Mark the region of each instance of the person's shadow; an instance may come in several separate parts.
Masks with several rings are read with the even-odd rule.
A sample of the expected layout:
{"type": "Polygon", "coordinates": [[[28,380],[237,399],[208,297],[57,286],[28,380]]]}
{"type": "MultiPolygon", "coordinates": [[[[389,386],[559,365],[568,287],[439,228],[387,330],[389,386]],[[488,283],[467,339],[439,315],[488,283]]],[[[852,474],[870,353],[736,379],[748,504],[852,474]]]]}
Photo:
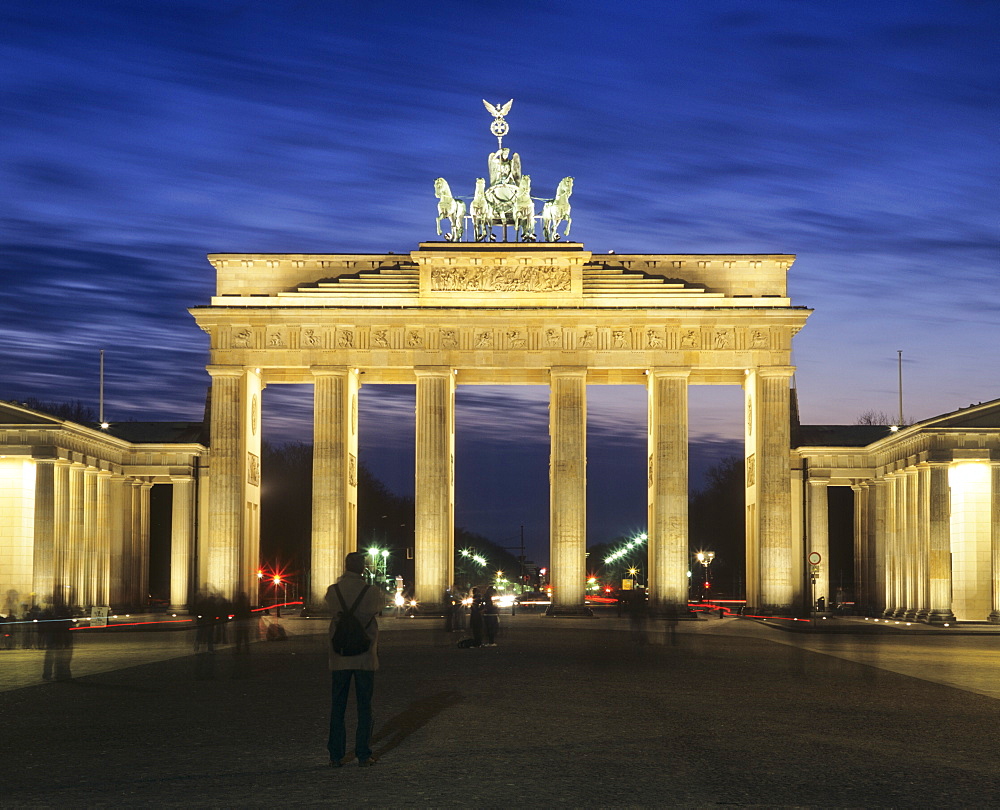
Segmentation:
{"type": "Polygon", "coordinates": [[[399,714],[386,722],[376,733],[372,741],[376,756],[380,757],[400,745],[410,734],[424,726],[435,717],[447,709],[461,702],[464,698],[458,691],[447,691],[416,700],[399,714]]]}

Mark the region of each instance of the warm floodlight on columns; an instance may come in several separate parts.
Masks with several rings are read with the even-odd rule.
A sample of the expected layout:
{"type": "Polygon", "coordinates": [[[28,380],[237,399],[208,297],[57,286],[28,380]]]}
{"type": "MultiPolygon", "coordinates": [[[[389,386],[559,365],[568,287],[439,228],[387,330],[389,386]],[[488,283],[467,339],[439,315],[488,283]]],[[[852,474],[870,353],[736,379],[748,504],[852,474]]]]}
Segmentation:
{"type": "Polygon", "coordinates": [[[586,553],[586,369],[579,367],[552,367],[550,374],[550,560],[552,599],[547,616],[592,615],[585,603],[586,553]]]}
{"type": "Polygon", "coordinates": [[[414,369],[416,376],[415,545],[415,571],[414,596],[423,614],[436,614],[445,610],[444,595],[454,579],[454,491],[455,373],[451,368],[418,366],[414,369]]]}
{"type": "Polygon", "coordinates": [[[932,624],[941,624],[954,622],[956,618],[952,608],[952,550],[951,545],[949,463],[934,461],[929,463],[929,519],[928,532],[929,538],[928,569],[930,606],[927,621],[932,624]]]}
{"type": "Polygon", "coordinates": [[[649,563],[648,581],[651,605],[655,611],[673,614],[687,611],[688,577],[688,383],[690,369],[652,369],[647,375],[648,415],[648,493],[647,498],[649,537],[648,557],[649,563]]]}
{"type": "Polygon", "coordinates": [[[170,562],[170,611],[181,611],[188,607],[191,600],[190,571],[194,546],[194,523],[195,509],[194,505],[195,479],[189,475],[171,476],[172,492],[171,539],[170,562]]]}
{"type": "Polygon", "coordinates": [[[253,593],[253,579],[259,555],[260,455],[260,399],[263,386],[258,370],[235,366],[208,365],[207,369],[212,378],[211,399],[211,469],[209,483],[209,527],[203,566],[206,580],[198,585],[211,590],[232,601],[239,591],[253,593]]]}
{"type": "Polygon", "coordinates": [[[787,614],[805,607],[804,561],[794,558],[792,544],[790,465],[790,379],[795,369],[791,366],[763,366],[747,370],[744,383],[746,416],[746,490],[747,606],[764,613],[787,614]]]}
{"type": "Polygon", "coordinates": [[[308,602],[304,612],[314,615],[327,610],[324,599],[327,588],[343,573],[344,558],[350,552],[357,550],[358,420],[359,370],[344,366],[315,366],[311,368],[314,384],[313,478],[311,556],[308,602]]]}
{"type": "Polygon", "coordinates": [[[820,562],[816,565],[816,573],[811,596],[814,610],[819,610],[819,599],[823,599],[824,612],[830,604],[830,588],[829,521],[828,494],[829,478],[809,478],[807,491],[809,522],[808,528],[809,534],[808,551],[819,555],[820,562]]]}

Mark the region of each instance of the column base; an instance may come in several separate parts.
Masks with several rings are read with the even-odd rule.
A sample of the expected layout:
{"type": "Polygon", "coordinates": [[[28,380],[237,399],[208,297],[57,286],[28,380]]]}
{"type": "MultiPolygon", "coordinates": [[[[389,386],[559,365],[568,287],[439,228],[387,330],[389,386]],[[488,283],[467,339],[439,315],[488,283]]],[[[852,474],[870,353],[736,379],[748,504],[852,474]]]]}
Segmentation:
{"type": "Polygon", "coordinates": [[[907,621],[918,621],[919,617],[919,610],[907,610],[901,618],[905,619],[907,621]]]}
{"type": "Polygon", "coordinates": [[[188,615],[190,612],[189,606],[186,604],[179,605],[169,605],[166,610],[167,613],[173,614],[184,615],[188,615]]]}
{"type": "Polygon", "coordinates": [[[949,610],[931,610],[926,620],[928,624],[935,625],[946,623],[954,623],[956,620],[955,615],[949,610]]]}
{"type": "Polygon", "coordinates": [[[881,618],[894,618],[895,608],[888,607],[883,610],[881,614],[881,618]]]}
{"type": "Polygon", "coordinates": [[[990,623],[996,624],[1000,624],[1000,611],[994,610],[988,615],[987,620],[990,623]]]}
{"type": "MultiPolygon", "coordinates": [[[[702,620],[703,617],[699,614],[694,612],[686,603],[682,604],[663,603],[659,604],[650,604],[648,614],[650,618],[687,621],[688,620],[702,620]]],[[[710,609],[712,613],[717,613],[719,608],[715,607],[710,609]]]]}
{"type": "Polygon", "coordinates": [[[544,615],[552,617],[563,618],[591,618],[595,615],[592,610],[584,605],[580,606],[560,606],[550,605],[546,610],[544,615]]]}
{"type": "Polygon", "coordinates": [[[768,617],[792,617],[798,615],[792,607],[784,605],[765,605],[757,607],[745,607],[745,614],[768,617]]]}

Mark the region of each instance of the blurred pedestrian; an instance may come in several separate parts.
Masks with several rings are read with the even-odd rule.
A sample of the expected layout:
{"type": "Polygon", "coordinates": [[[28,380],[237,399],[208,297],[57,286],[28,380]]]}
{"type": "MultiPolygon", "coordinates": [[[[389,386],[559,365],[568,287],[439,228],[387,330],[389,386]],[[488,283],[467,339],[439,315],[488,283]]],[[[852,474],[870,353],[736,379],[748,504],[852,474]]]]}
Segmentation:
{"type": "Polygon", "coordinates": [[[484,622],[484,603],[478,587],[474,587],[472,591],[470,609],[470,625],[473,637],[473,642],[471,646],[477,647],[481,647],[483,642],[484,622]]]}
{"type": "Polygon", "coordinates": [[[486,646],[497,646],[496,639],[499,628],[499,607],[496,602],[497,598],[497,590],[491,585],[485,593],[483,615],[485,635],[486,635],[486,646]]]}
{"type": "Polygon", "coordinates": [[[242,653],[249,653],[250,634],[254,616],[247,593],[240,591],[237,595],[233,607],[233,611],[235,626],[235,641],[234,654],[242,653]]]}
{"type": "Polygon", "coordinates": [[[355,740],[355,754],[361,767],[374,765],[376,761],[370,746],[373,723],[372,703],[375,672],[378,668],[378,626],[377,619],[382,607],[382,595],[365,580],[364,573],[366,560],[364,552],[350,552],[345,559],[345,573],[327,589],[325,599],[332,616],[330,628],[329,665],[331,672],[331,709],[329,733],[327,746],[332,767],[341,767],[346,753],[345,712],[353,679],[357,708],[357,726],[355,740]],[[343,632],[337,638],[346,633],[350,642],[357,640],[366,648],[351,655],[352,646],[345,647],[339,652],[335,649],[334,638],[339,629],[343,632]]]}

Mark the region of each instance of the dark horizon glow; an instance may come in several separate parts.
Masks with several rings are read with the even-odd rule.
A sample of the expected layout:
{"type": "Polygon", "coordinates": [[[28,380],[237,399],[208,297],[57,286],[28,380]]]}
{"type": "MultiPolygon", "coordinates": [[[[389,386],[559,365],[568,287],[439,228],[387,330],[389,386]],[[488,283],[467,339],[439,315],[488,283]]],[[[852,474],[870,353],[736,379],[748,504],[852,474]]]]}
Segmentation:
{"type": "MultiPolygon", "coordinates": [[[[993,2],[921,0],[895,4],[720,0],[710,4],[635,4],[614,9],[593,0],[419,5],[391,0],[368,5],[248,0],[82,3],[65,0],[12,0],[0,7],[0,181],[5,191],[0,217],[0,399],[82,400],[97,407],[99,351],[106,350],[106,416],[114,420],[201,420],[207,386],[207,340],[185,309],[208,303],[215,276],[204,255],[217,252],[407,252],[434,236],[433,178],[444,175],[456,194],[469,194],[494,143],[480,99],[515,100],[505,144],[517,151],[540,196],[568,174],[575,177],[572,236],[596,253],[795,253],[789,281],[793,304],[815,308],[794,349],[801,416],[805,423],[852,423],[863,410],[897,411],[896,350],[903,350],[904,411],[917,420],[1000,396],[997,222],[1000,17],[993,2]]],[[[547,558],[547,390],[460,390],[458,522],[499,542],[528,524],[536,560],[547,558]]],[[[645,488],[633,492],[631,458],[644,455],[645,409],[643,392],[591,388],[590,542],[633,532],[645,522],[645,488]]],[[[412,488],[412,409],[407,392],[362,391],[368,418],[365,458],[388,484],[412,488]]],[[[692,390],[692,477],[743,438],[733,392],[692,390]]],[[[273,387],[264,394],[270,438],[299,439],[311,421],[302,397],[273,387]]]]}

